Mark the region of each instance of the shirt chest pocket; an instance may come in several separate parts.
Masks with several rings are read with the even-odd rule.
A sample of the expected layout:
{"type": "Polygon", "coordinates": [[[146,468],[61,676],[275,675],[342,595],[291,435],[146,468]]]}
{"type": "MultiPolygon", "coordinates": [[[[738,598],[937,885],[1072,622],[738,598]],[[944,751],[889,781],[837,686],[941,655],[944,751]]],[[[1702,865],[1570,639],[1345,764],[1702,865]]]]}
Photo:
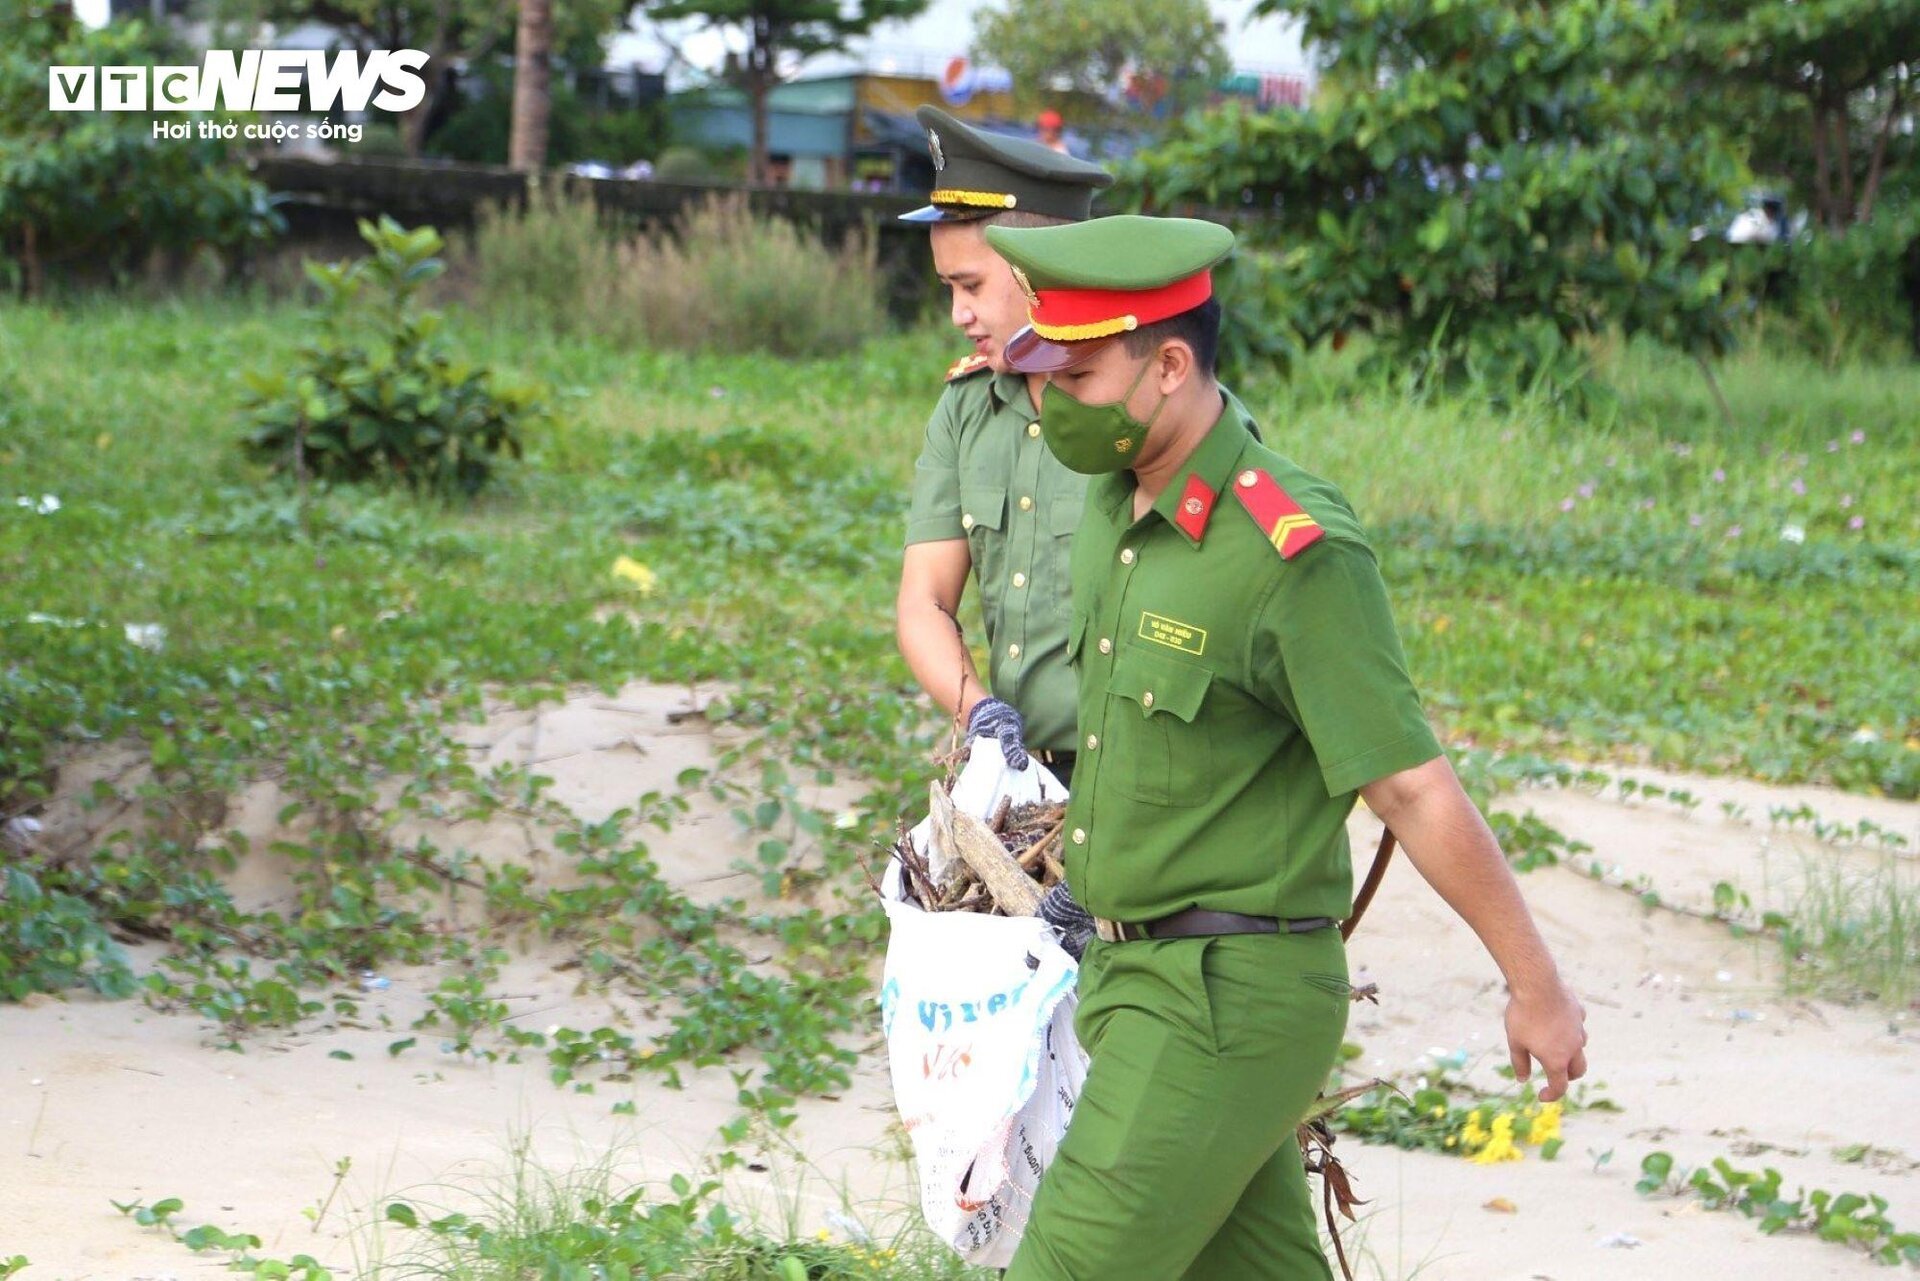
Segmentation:
{"type": "Polygon", "coordinates": [[[1176,808],[1198,804],[1211,785],[1213,755],[1211,735],[1203,710],[1212,675],[1207,669],[1128,647],[1118,656],[1108,686],[1107,740],[1102,747],[1110,753],[1102,778],[1111,778],[1122,793],[1144,803],[1176,808]]]}

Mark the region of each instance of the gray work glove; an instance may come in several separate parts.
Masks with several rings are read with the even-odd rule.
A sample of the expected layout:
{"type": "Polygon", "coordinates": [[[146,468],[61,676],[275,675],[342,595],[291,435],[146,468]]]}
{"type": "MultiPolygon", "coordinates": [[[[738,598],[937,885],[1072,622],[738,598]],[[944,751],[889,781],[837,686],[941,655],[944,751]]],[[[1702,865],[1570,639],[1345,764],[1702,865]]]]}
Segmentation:
{"type": "Polygon", "coordinates": [[[1074,900],[1064,880],[1044,892],[1039,904],[1038,915],[1054,927],[1060,938],[1062,947],[1077,961],[1081,959],[1087,945],[1095,935],[1095,918],[1074,900]]]}
{"type": "Polygon", "coordinates": [[[991,737],[999,742],[1008,765],[1013,770],[1024,771],[1031,760],[1024,744],[1024,722],[1019,712],[1011,704],[989,697],[975,704],[969,716],[966,733],[968,738],[991,737]]]}

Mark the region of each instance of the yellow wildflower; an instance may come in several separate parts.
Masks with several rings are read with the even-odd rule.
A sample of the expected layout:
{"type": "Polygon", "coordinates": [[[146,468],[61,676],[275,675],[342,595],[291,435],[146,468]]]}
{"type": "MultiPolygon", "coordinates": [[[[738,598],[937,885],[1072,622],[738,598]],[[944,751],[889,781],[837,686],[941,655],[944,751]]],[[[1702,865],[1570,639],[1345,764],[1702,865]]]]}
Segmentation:
{"type": "Polygon", "coordinates": [[[1458,1136],[1463,1146],[1470,1150],[1474,1150],[1489,1140],[1489,1133],[1482,1127],[1480,1110],[1476,1109],[1469,1114],[1458,1136]]]}
{"type": "Polygon", "coordinates": [[[1530,1128],[1528,1140],[1537,1146],[1561,1137],[1562,1104],[1554,1102],[1542,1105],[1530,1128]]]}
{"type": "Polygon", "coordinates": [[[1484,1147],[1469,1158],[1474,1163],[1483,1165],[1523,1159],[1523,1154],[1515,1144],[1513,1138],[1514,1117],[1510,1114],[1500,1114],[1493,1119],[1491,1133],[1484,1147]]]}
{"type": "Polygon", "coordinates": [[[617,558],[612,567],[612,574],[631,583],[642,596],[651,595],[657,584],[657,576],[649,567],[625,555],[617,558]]]}

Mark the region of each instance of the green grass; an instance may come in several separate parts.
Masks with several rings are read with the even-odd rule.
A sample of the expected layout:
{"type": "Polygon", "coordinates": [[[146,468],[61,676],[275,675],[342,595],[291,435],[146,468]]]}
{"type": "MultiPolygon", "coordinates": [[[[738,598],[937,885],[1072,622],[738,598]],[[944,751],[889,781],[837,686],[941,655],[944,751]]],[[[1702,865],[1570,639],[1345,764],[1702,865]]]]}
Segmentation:
{"type": "MultiPolygon", "coordinates": [[[[948,350],[937,334],[910,334],[843,359],[787,364],[756,356],[668,355],[474,325],[460,335],[466,350],[566,388],[565,418],[507,484],[470,511],[422,514],[404,504],[349,497],[323,556],[295,539],[261,537],[276,513],[232,448],[240,368],[286,359],[296,337],[292,312],[217,304],[129,309],[106,305],[8,313],[0,323],[0,456],[13,492],[56,492],[66,510],[38,521],[13,508],[0,523],[0,556],[18,612],[165,624],[176,643],[166,665],[322,646],[344,626],[366,663],[388,664],[397,640],[431,634],[440,644],[377,676],[385,687],[605,678],[622,669],[666,677],[755,675],[756,639],[728,631],[729,648],[664,624],[773,620],[788,637],[817,632],[819,676],[844,663],[868,686],[906,683],[884,635],[904,485],[948,350]],[[592,604],[617,595],[605,567],[626,551],[664,573],[644,643],[582,623],[592,604]],[[396,608],[405,614],[375,645],[371,619],[396,608]],[[688,436],[718,438],[687,471],[688,436]]],[[[1661,352],[1614,352],[1602,370],[1623,394],[1618,420],[1604,427],[1465,401],[1410,402],[1388,387],[1355,387],[1335,361],[1310,368],[1296,385],[1242,388],[1276,446],[1341,484],[1378,540],[1412,663],[1436,716],[1455,739],[1914,795],[1920,788],[1919,728],[1907,673],[1920,645],[1912,592],[1920,574],[1920,368],[1860,368],[1829,375],[1810,363],[1748,354],[1720,371],[1737,423],[1722,425],[1695,369],[1661,352]]],[[[42,664],[77,638],[45,631],[15,641],[42,664]]]]}

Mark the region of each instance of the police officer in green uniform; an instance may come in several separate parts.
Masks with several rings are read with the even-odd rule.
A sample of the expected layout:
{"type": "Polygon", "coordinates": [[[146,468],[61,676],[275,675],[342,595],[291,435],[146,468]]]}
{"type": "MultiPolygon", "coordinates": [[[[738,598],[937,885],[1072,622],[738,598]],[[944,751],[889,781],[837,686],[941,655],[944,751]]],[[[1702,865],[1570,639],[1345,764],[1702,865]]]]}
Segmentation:
{"type": "Polygon", "coordinates": [[[1583,1009],[1562,982],[1489,829],[1461,788],[1425,719],[1408,675],[1373,552],[1341,491],[1259,442],[1212,375],[1220,318],[1209,271],[1232,250],[1232,233],[1210,222],[1125,216],[1043,229],[990,228],[987,235],[1029,294],[1030,322],[1005,348],[1012,369],[1050,375],[1039,416],[1046,444],[1066,467],[1093,477],[1072,549],[1068,657],[1077,670],[1079,761],[1066,822],[1068,883],[1100,924],[1080,971],[1077,1032],[1092,1061],[1087,1082],[1008,1275],[1014,1281],[1297,1281],[1328,1277],[1294,1131],[1334,1066],[1351,991],[1338,923],[1351,910],[1352,874],[1344,823],[1358,794],[1388,823],[1426,879],[1478,933],[1508,981],[1507,1040],[1518,1076],[1539,1062],[1552,1100],[1585,1071],[1583,1009]]]}
{"type": "Polygon", "coordinates": [[[980,131],[929,105],[917,111],[937,177],[928,206],[903,218],[928,225],[937,274],[951,294],[951,322],[973,342],[973,352],[950,367],[916,464],[897,610],[900,649],[919,683],[946,712],[966,721],[969,734],[998,738],[1012,766],[1025,768],[1030,746],[1059,775],[1071,777],[1075,734],[1074,680],[1066,662],[1068,546],[1080,518],[1086,478],[1062,466],[1041,442],[1037,411],[1044,378],[1011,372],[1004,363],[1004,343],[1026,323],[1026,300],[1005,263],[985,242],[988,226],[1041,227],[1087,219],[1094,193],[1113,181],[1102,169],[1028,141],[980,131]],[[955,620],[969,574],[978,582],[990,662],[988,681],[982,682],[955,620]]]}

